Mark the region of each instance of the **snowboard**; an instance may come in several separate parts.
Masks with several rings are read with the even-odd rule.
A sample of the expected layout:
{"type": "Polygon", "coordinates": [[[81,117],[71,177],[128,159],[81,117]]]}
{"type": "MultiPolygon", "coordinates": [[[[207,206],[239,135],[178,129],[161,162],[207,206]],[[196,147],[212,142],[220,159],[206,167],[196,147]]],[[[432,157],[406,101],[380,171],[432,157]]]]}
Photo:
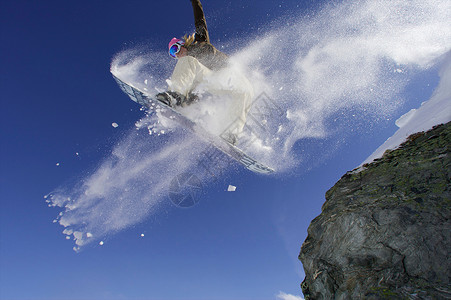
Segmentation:
{"type": "Polygon", "coordinates": [[[244,166],[251,171],[262,174],[269,174],[275,171],[273,169],[259,162],[248,155],[243,151],[237,147],[231,144],[224,139],[209,132],[197,124],[181,114],[173,108],[159,101],[147,93],[123,81],[113,74],[112,74],[120,89],[132,99],[135,102],[149,110],[154,110],[158,105],[166,109],[160,110],[162,115],[175,121],[185,128],[189,129],[198,136],[202,138],[221,151],[244,166]]]}

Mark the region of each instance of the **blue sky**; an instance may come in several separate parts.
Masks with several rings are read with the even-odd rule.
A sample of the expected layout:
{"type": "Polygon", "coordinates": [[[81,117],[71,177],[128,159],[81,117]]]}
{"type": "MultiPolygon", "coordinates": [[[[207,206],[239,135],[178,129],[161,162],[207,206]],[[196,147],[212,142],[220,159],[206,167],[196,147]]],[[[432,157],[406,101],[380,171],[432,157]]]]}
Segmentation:
{"type": "MultiPolygon", "coordinates": [[[[74,241],[66,239],[61,225],[53,222],[62,209],[47,206],[44,196],[55,190],[77,191],[73,187],[90,180],[110,160],[112,152],[143,147],[143,157],[150,156],[182,140],[177,136],[150,137],[144,133],[134,138],[130,148],[125,141],[136,131],[135,123],[144,117],[143,112],[119,90],[109,71],[112,58],[126,50],[136,49],[145,53],[165,53],[169,39],[193,31],[191,6],[188,1],[159,2],[155,1],[2,1],[0,5],[1,113],[0,299],[276,299],[280,292],[301,296],[300,285],[304,275],[297,257],[311,220],[319,214],[325,193],[345,172],[358,166],[397,129],[394,122],[400,115],[428,100],[437,84],[440,59],[449,49],[449,32],[433,29],[445,27],[447,1],[435,1],[422,7],[421,1],[393,1],[394,18],[383,15],[391,8],[378,7],[376,1],[363,1],[360,6],[336,4],[325,8],[318,1],[203,1],[212,41],[237,58],[262,71],[264,82],[256,83],[292,115],[293,131],[280,137],[290,145],[288,151],[275,147],[280,153],[273,161],[281,164],[288,161],[290,167],[272,176],[258,176],[233,165],[218,181],[206,181],[199,203],[190,209],[174,208],[165,192],[154,200],[158,203],[138,220],[127,219],[128,224],[119,230],[101,228],[102,234],[77,252],[73,251],[74,241]],[[341,45],[369,45],[371,51],[363,47],[350,61],[341,45]],[[357,20],[350,34],[340,20],[357,20]],[[229,183],[238,187],[235,192],[226,192],[229,183]],[[286,92],[291,85],[299,88],[294,92],[286,92]],[[260,54],[262,63],[254,62],[260,54]]],[[[153,186],[149,182],[171,172],[160,169],[146,171],[146,176],[130,187],[140,191],[153,186]]],[[[134,205],[134,200],[120,201],[106,197],[102,202],[105,206],[134,205]]],[[[96,226],[94,215],[85,226],[96,226]]],[[[167,65],[175,62],[167,57],[167,65]]],[[[174,150],[171,155],[181,157],[174,150]]]]}

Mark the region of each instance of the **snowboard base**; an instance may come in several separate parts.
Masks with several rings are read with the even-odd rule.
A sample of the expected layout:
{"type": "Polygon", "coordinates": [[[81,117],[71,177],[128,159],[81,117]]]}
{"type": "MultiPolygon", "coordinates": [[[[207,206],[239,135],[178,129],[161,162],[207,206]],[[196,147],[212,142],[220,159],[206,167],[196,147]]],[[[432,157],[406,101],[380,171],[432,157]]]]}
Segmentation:
{"type": "Polygon", "coordinates": [[[269,174],[274,172],[273,169],[257,161],[248,155],[243,151],[220,137],[210,133],[197,124],[181,114],[173,108],[157,100],[153,97],[142,91],[123,81],[112,74],[120,89],[131,98],[131,100],[150,110],[159,105],[167,109],[160,111],[164,116],[174,120],[184,127],[189,129],[197,135],[203,138],[227,155],[238,162],[251,171],[262,174],[269,174]]]}

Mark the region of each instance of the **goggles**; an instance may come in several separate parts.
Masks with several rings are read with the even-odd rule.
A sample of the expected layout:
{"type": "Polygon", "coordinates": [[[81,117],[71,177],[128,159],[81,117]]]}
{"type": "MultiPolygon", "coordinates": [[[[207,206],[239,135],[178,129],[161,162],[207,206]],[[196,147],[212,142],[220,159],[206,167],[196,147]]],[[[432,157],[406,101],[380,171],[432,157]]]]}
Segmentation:
{"type": "Polygon", "coordinates": [[[170,47],[169,51],[169,55],[174,58],[176,58],[176,54],[180,52],[181,48],[184,44],[184,42],[180,41],[181,42],[177,42],[170,47]]]}

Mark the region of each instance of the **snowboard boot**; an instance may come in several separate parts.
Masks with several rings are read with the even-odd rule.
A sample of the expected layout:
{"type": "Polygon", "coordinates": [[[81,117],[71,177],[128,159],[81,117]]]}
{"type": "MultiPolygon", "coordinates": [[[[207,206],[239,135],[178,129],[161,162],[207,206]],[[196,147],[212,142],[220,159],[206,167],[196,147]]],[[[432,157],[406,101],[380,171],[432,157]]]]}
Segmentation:
{"type": "Polygon", "coordinates": [[[155,98],[159,101],[170,107],[181,106],[183,102],[184,102],[186,97],[176,92],[168,91],[164,92],[163,92],[156,95],[155,98]]]}
{"type": "Polygon", "coordinates": [[[157,94],[155,97],[157,100],[171,107],[181,106],[184,107],[190,105],[195,102],[196,102],[200,99],[199,98],[196,94],[192,93],[188,93],[188,97],[186,97],[176,92],[168,91],[157,94]]]}

